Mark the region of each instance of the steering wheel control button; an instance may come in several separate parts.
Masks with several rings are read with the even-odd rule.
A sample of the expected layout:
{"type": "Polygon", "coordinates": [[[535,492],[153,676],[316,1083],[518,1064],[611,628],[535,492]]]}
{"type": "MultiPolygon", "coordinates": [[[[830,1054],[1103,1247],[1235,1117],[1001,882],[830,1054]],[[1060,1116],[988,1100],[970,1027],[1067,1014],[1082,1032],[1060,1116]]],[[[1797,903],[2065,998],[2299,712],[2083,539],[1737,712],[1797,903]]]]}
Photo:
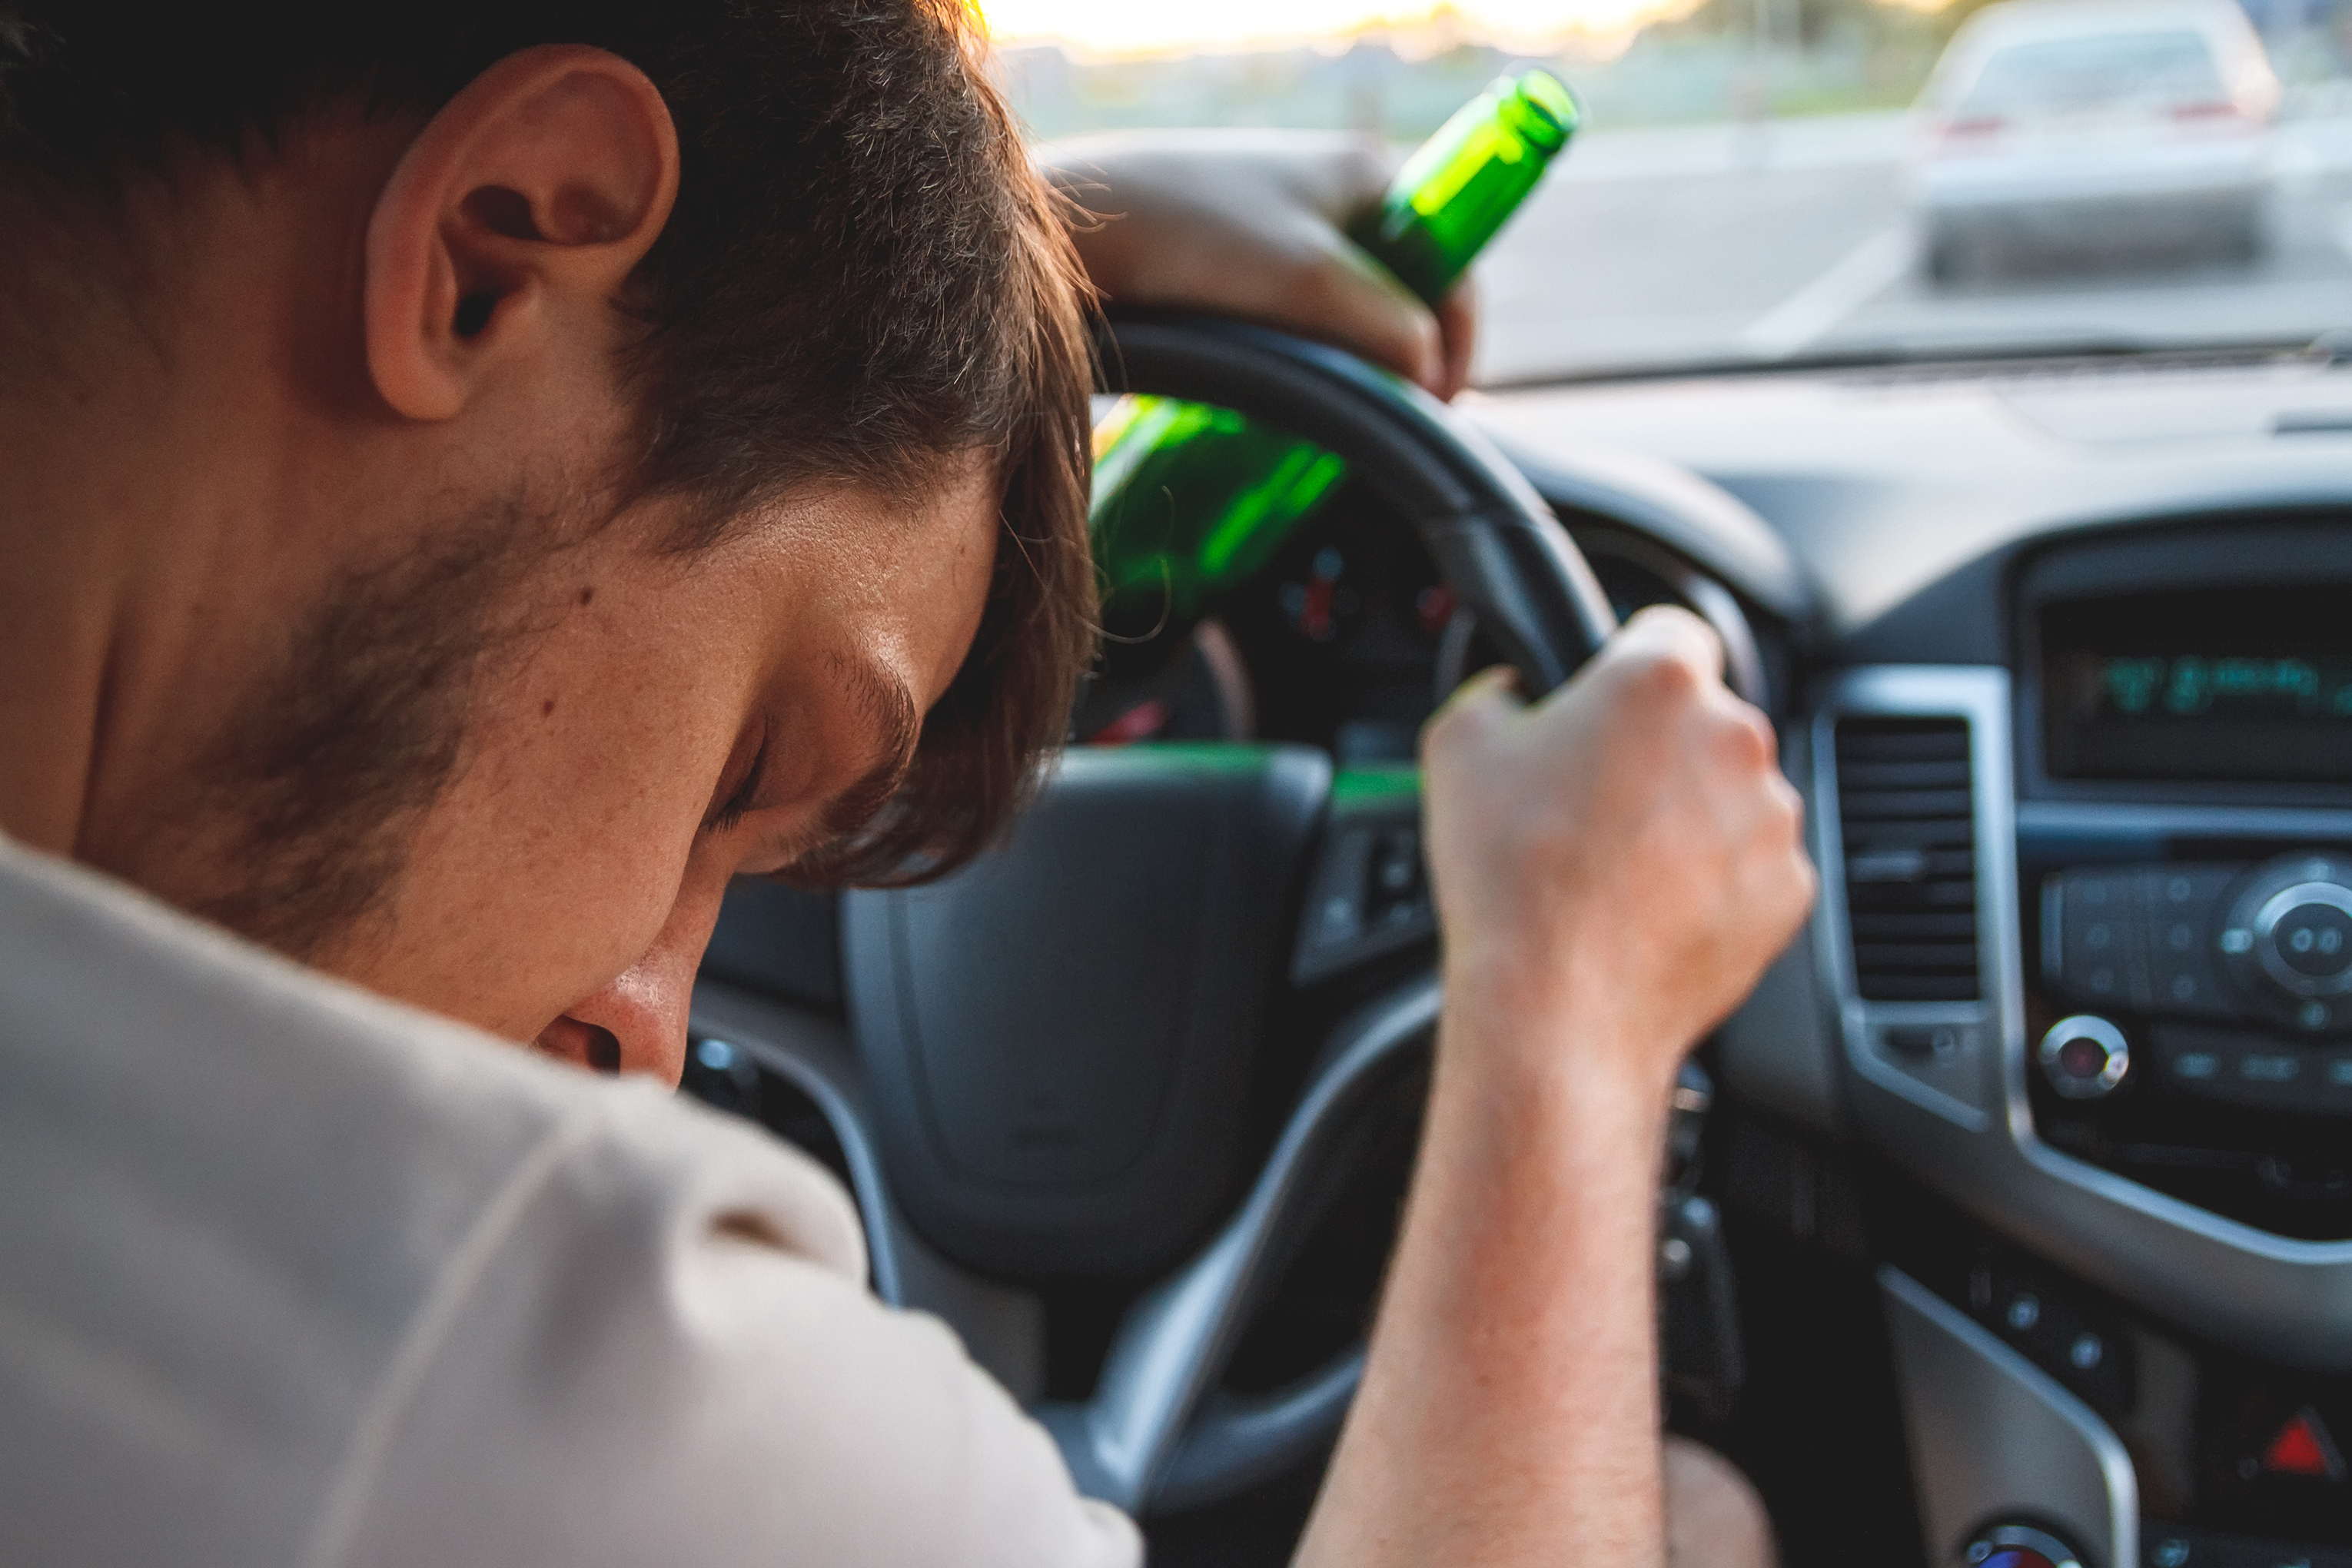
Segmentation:
{"type": "Polygon", "coordinates": [[[2083,1568],[2079,1553],[2064,1541],[2039,1528],[2013,1524],[1998,1526],[1979,1534],[1965,1547],[1958,1559],[1964,1568],[2083,1568]]]}
{"type": "Polygon", "coordinates": [[[2100,1099],[2113,1092],[2124,1080],[2131,1067],[2131,1050],[2125,1035],[2114,1023],[2095,1015],[2079,1015],[2058,1021],[2043,1037],[2037,1052],[2037,1061],[2050,1088],[2063,1099],[2082,1100],[2100,1099]]]}
{"type": "Polygon", "coordinates": [[[1292,964],[1292,983],[1306,985],[1433,937],[1436,919],[1423,858],[1416,777],[1411,767],[1344,769],[1335,782],[1332,814],[1308,886],[1302,927],[1292,964]]]}

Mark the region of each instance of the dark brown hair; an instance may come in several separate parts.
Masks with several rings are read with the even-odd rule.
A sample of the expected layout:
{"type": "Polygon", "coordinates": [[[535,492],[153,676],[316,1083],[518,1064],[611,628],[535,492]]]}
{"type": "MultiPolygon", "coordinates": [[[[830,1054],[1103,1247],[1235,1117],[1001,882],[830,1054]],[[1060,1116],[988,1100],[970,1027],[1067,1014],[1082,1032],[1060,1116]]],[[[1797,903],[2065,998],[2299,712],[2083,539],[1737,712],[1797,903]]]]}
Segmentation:
{"type": "Polygon", "coordinates": [[[993,590],[973,647],[951,687],[926,720],[911,773],[875,815],[796,868],[804,880],[894,882],[940,873],[983,847],[1026,795],[1041,757],[1063,738],[1074,685],[1093,650],[1094,584],[1085,537],[1091,370],[1084,283],[1052,192],[1033,172],[1011,113],[987,77],[976,21],[959,0],[427,0],[394,5],[255,0],[176,7],[94,0],[0,0],[0,174],[99,192],[190,144],[237,155],[296,134],[307,110],[358,95],[376,112],[437,107],[499,58],[532,44],[573,41],[608,48],[644,68],[667,99],[680,135],[683,180],[673,216],[632,284],[646,330],[626,362],[645,410],[631,492],[689,497],[691,522],[676,549],[708,548],[761,500],[808,483],[856,482],[916,503],[952,455],[992,453],[1004,497],[993,590]]]}

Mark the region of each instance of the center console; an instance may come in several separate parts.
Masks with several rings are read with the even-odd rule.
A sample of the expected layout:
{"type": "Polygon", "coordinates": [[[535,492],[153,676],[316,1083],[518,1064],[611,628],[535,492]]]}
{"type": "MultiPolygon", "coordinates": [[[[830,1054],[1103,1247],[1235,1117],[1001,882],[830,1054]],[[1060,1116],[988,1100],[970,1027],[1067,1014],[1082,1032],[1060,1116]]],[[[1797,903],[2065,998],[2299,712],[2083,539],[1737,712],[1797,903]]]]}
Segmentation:
{"type": "Polygon", "coordinates": [[[1874,666],[1842,670],[1818,694],[1807,758],[1824,898],[1813,959],[1837,1012],[1853,1120],[1879,1154],[2119,1315],[2113,1332],[2048,1335],[2050,1292],[1949,1289],[1890,1270],[1884,1281],[1933,1560],[2000,1554],[1991,1526],[2042,1529],[2105,1568],[2161,1559],[2173,1568],[2228,1560],[2257,1534],[2306,1541],[2312,1563],[2352,1548],[2352,1490],[2332,1449],[2300,1473],[2269,1468],[2294,1419],[2331,1431],[2352,1359],[2352,526],[2335,521],[2127,531],[2068,541],[2021,561],[2009,578],[2010,666],[1874,666]],[[2037,1433],[2030,1464],[1958,1458],[2019,1430],[2037,1433]],[[2187,1366],[2170,1414],[2150,1415],[2152,1367],[2187,1366]],[[2164,1448],[2193,1479],[2144,1487],[2164,1448]],[[2108,1361],[2120,1336],[2145,1351],[2137,1374],[2108,1361]],[[1918,1450],[1966,1430],[1939,1465],[1918,1466],[1918,1450]]]}
{"type": "Polygon", "coordinates": [[[2053,1147],[2273,1235],[2318,1240],[2352,1237],[2352,573],[2334,577],[2322,552],[2261,536],[2239,543],[2204,536],[2124,539],[2058,549],[2029,564],[2018,582],[2021,924],[2033,963],[2027,993],[2033,1124],[2053,1147]]]}

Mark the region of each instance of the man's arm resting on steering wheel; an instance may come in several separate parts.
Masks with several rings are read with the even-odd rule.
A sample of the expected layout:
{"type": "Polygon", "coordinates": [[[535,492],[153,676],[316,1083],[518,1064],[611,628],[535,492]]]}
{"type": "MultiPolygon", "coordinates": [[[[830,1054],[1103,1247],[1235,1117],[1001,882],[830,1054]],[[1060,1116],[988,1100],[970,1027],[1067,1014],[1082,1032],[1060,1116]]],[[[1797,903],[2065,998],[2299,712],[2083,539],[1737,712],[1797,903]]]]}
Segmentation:
{"type": "Polygon", "coordinates": [[[1568,689],[1530,710],[1493,678],[1473,682],[1432,723],[1423,740],[1432,866],[1446,937],[1445,1000],[1423,1147],[1364,1379],[1297,1561],[1317,1568],[1581,1563],[1634,1566],[1665,1560],[1654,1344],[1655,1195],[1670,1091],[1681,1055],[1742,997],[1802,919],[1814,882],[1801,847],[1799,799],[1777,770],[1769,724],[1720,684],[1720,649],[1701,621],[1675,610],[1638,616],[1568,689]]]}
{"type": "Polygon", "coordinates": [[[1055,142],[1036,150],[1037,166],[1081,209],[1071,231],[1090,280],[1111,304],[1172,306],[1244,319],[1339,345],[1415,381],[1443,399],[1466,385],[1475,333],[1474,297],[1467,286],[1454,289],[1433,312],[1345,237],[1344,224],[1379,201],[1392,172],[1388,155],[1369,138],[1335,133],[1207,131],[1097,134],[1055,142]]]}

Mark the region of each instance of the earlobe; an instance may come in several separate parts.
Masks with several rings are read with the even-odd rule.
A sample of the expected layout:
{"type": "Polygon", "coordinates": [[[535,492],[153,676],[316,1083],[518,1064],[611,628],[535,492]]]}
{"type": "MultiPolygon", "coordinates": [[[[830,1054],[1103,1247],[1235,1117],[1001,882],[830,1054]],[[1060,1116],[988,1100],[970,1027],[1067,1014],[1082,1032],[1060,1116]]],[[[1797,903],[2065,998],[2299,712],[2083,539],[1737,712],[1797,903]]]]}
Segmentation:
{"type": "Polygon", "coordinates": [[[529,48],[499,61],[435,115],[403,156],[378,199],[367,232],[362,307],[370,374],[385,404],[406,419],[435,421],[457,416],[492,368],[577,347],[554,341],[553,333],[601,331],[611,303],[666,225],[677,190],[679,167],[675,129],[659,92],[636,67],[604,50],[563,44],[529,48]]]}

